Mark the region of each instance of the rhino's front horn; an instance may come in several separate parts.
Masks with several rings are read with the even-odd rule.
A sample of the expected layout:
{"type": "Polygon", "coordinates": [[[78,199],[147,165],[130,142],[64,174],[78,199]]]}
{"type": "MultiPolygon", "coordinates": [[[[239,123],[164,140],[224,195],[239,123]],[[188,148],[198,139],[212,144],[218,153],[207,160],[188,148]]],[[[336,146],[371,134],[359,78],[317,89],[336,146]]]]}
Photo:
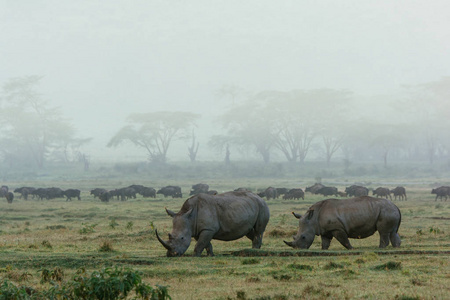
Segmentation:
{"type": "Polygon", "coordinates": [[[155,228],[155,232],[158,240],[166,249],[170,251],[172,250],[170,246],[163,240],[162,240],[158,234],[157,230],[155,228]]]}
{"type": "Polygon", "coordinates": [[[294,247],[293,242],[290,242],[284,241],[285,244],[291,247],[294,247]]]}

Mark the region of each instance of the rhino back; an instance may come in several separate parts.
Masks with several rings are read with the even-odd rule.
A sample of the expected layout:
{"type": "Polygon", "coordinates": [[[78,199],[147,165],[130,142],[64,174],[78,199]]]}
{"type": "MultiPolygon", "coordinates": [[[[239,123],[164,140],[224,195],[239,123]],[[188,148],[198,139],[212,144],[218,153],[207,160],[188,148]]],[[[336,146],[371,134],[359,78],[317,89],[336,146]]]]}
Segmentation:
{"type": "Polygon", "coordinates": [[[227,241],[237,239],[246,235],[256,226],[262,226],[264,229],[269,219],[269,210],[265,202],[260,197],[248,192],[230,192],[216,195],[199,194],[197,200],[197,208],[196,231],[199,232],[203,230],[211,230],[215,232],[214,239],[227,241]]]}
{"type": "Polygon", "coordinates": [[[364,238],[372,235],[377,231],[379,226],[389,227],[390,226],[399,226],[400,218],[400,213],[398,209],[393,203],[388,200],[365,196],[342,200],[334,199],[329,199],[322,201],[324,202],[320,209],[319,218],[319,225],[321,233],[337,230],[344,230],[350,238],[364,238]]]}

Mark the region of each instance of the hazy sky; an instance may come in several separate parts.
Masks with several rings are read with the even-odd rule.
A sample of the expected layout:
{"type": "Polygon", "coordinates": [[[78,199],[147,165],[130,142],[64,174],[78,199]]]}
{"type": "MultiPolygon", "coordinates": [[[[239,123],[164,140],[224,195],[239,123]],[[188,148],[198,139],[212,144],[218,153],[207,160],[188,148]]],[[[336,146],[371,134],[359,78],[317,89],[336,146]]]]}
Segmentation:
{"type": "MultiPolygon", "coordinates": [[[[124,1],[0,0],[0,84],[11,78],[32,75],[44,75],[41,90],[52,103],[62,107],[65,114],[72,119],[81,137],[92,137],[96,139],[89,150],[94,156],[119,154],[120,148],[116,150],[103,148],[112,135],[121,127],[126,116],[131,113],[164,110],[188,110],[212,115],[216,114],[218,98],[215,93],[223,85],[234,84],[251,91],[327,88],[351,90],[360,95],[393,94],[404,84],[414,84],[439,80],[442,76],[450,76],[450,0],[418,1],[344,1],[179,1],[124,1]]],[[[206,139],[201,143],[206,147],[206,139]]]]}

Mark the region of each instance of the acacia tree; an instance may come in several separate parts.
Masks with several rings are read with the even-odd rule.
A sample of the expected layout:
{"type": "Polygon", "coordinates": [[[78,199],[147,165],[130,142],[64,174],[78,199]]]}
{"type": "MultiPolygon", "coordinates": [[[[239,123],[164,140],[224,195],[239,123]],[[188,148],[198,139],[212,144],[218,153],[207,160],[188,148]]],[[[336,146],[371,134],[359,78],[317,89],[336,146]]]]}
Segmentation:
{"type": "Polygon", "coordinates": [[[187,139],[189,128],[195,125],[195,121],[199,118],[199,115],[191,112],[177,112],[159,111],[161,112],[139,113],[132,114],[125,120],[129,124],[120,129],[111,139],[107,145],[109,147],[116,147],[126,141],[131,143],[146,150],[150,161],[153,162],[166,163],[168,151],[172,142],[178,139],[187,139]]]}
{"type": "Polygon", "coordinates": [[[196,142],[196,137],[193,129],[192,132],[192,139],[191,146],[188,147],[188,156],[191,162],[194,163],[196,160],[197,155],[199,147],[199,142],[196,142]]]}
{"type": "Polygon", "coordinates": [[[265,95],[271,98],[272,111],[276,112],[275,116],[275,125],[277,129],[276,140],[276,146],[285,156],[288,161],[293,162],[299,160],[302,164],[307,156],[315,139],[321,136],[325,147],[327,164],[329,164],[331,158],[341,145],[342,139],[342,135],[338,129],[341,124],[335,122],[337,116],[341,115],[341,111],[346,111],[347,106],[351,98],[351,93],[344,90],[318,89],[316,90],[295,90],[287,92],[271,92],[265,95]]]}
{"type": "Polygon", "coordinates": [[[224,135],[215,135],[211,136],[208,142],[208,146],[216,151],[222,154],[225,150],[225,157],[224,159],[225,165],[229,165],[231,163],[230,156],[231,154],[230,149],[231,137],[224,135]]]}
{"type": "Polygon", "coordinates": [[[252,148],[260,155],[265,163],[270,162],[271,150],[274,145],[274,128],[272,124],[271,112],[264,107],[264,103],[257,101],[253,98],[229,110],[221,116],[220,120],[224,128],[228,133],[224,136],[215,136],[210,141],[210,145],[216,144],[220,141],[222,146],[232,144],[236,146],[242,150],[252,148]]]}
{"type": "Polygon", "coordinates": [[[58,159],[58,154],[71,147],[78,149],[83,144],[87,143],[90,139],[76,139],[74,127],[63,116],[58,107],[51,107],[48,102],[43,99],[37,88],[42,78],[41,76],[29,76],[27,77],[10,79],[3,87],[0,115],[1,128],[0,133],[0,139],[1,151],[3,158],[11,164],[17,162],[25,162],[29,161],[35,163],[39,168],[43,167],[46,160],[50,158],[53,159],[58,159]]]}

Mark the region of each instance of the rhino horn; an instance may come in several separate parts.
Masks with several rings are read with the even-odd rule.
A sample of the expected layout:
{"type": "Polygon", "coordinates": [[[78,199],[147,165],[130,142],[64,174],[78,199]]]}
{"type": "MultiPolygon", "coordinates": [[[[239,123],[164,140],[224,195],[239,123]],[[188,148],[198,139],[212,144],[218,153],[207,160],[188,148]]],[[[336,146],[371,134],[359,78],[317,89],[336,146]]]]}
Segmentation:
{"type": "Polygon", "coordinates": [[[301,217],[301,215],[294,212],[291,213],[298,219],[302,218],[301,217]]]}
{"type": "Polygon", "coordinates": [[[293,242],[290,242],[284,241],[285,244],[291,247],[294,247],[293,242]]]}
{"type": "Polygon", "coordinates": [[[170,246],[163,240],[162,240],[158,234],[157,230],[155,228],[155,232],[158,240],[166,249],[170,251],[171,250],[172,250],[170,246]]]}
{"type": "Polygon", "coordinates": [[[165,209],[166,211],[169,216],[173,218],[176,214],[176,213],[166,208],[165,209]]]}

